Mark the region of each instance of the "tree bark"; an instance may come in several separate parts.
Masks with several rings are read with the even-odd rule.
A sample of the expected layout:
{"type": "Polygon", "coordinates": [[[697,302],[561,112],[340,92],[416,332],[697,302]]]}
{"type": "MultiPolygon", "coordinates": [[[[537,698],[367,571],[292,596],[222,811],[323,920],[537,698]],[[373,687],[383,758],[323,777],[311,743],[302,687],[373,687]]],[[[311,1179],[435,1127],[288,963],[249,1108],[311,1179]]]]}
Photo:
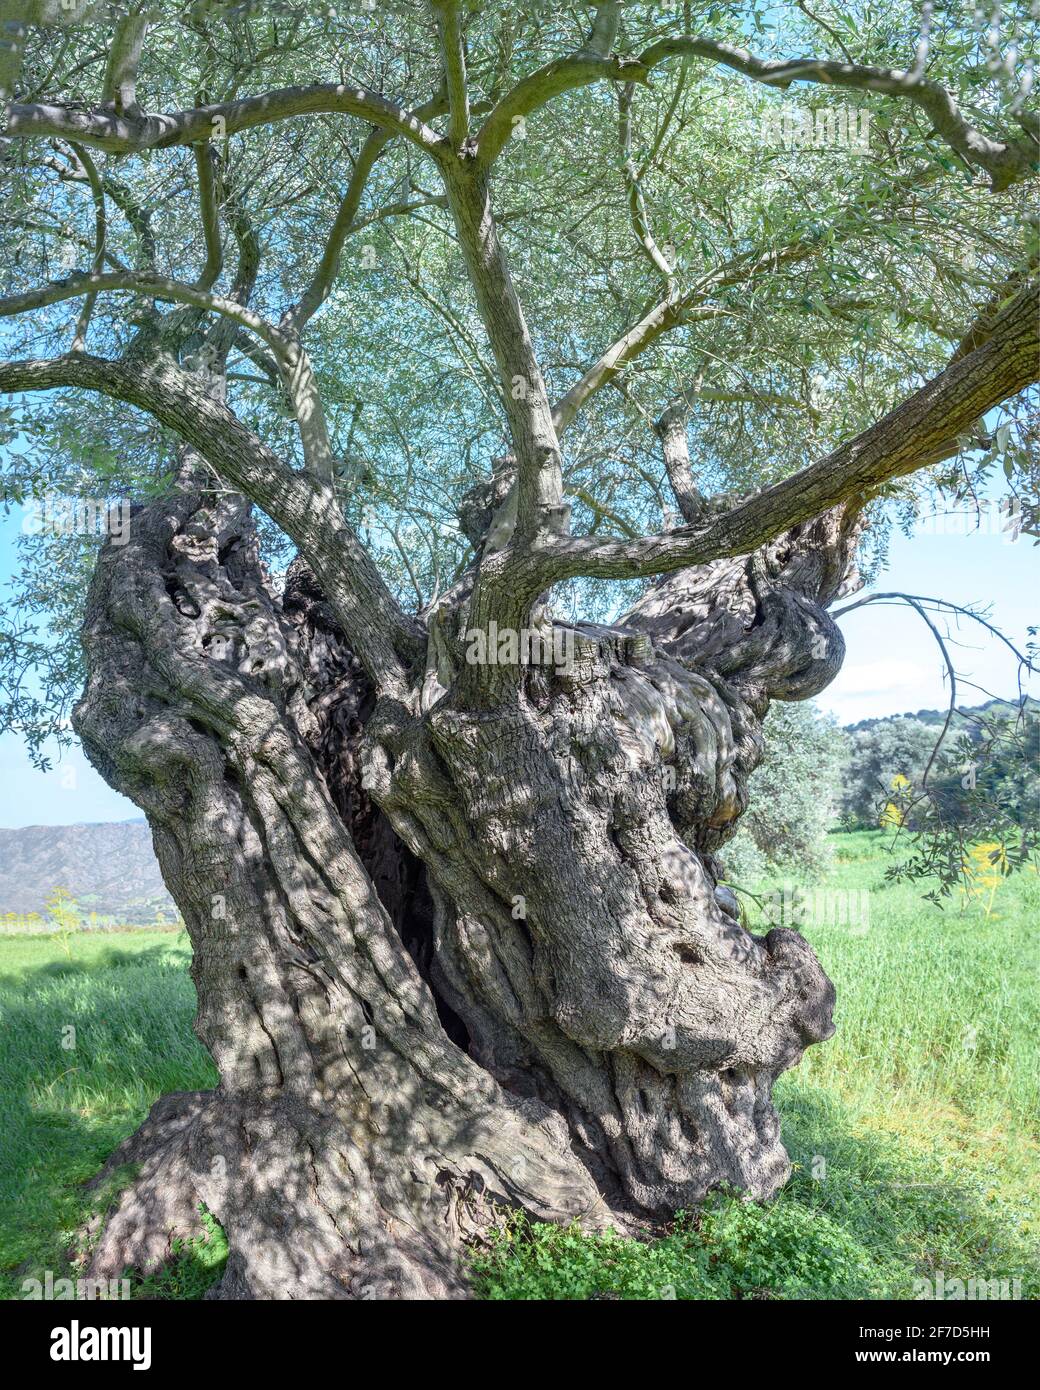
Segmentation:
{"type": "Polygon", "coordinates": [[[75,724],[93,764],[146,812],[164,876],[192,936],[199,1034],[221,1074],[215,1092],[164,1099],[112,1161],[143,1164],[95,1248],[92,1275],[161,1262],[170,1235],[195,1228],[201,1201],[226,1228],[232,1255],[216,1297],[463,1296],[462,1245],[513,1205],[539,1219],[622,1225],[661,1217],[726,1183],[760,1199],[775,1194],[790,1172],[770,1094],[775,1077],[831,1032],[832,987],[802,937],[780,929],[758,939],[740,925],[713,858],[743,811],[769,699],[812,695],[840,665],[841,638],[823,610],[847,572],[856,525],[842,512],[797,530],[760,554],[672,576],[653,587],[618,627],[561,629],[574,654],[566,669],[533,665],[497,704],[468,705],[456,675],[464,659],[464,589],[429,622],[431,662],[406,699],[375,692],[308,569],[295,565],[279,602],[264,579],[246,504],[208,495],[191,474],[190,459],[176,494],[134,513],[129,544],[104,548],[91,591],[84,636],[89,678],[75,724]]]}
{"type": "Polygon", "coordinates": [[[196,1031],[217,1065],[221,1084],[210,1094],[163,1099],[114,1161],[144,1164],[94,1249],[92,1277],[161,1261],[169,1234],[194,1229],[201,1200],[225,1227],[232,1252],[217,1296],[267,1298],[459,1296],[465,1289],[458,1259],[461,1240],[494,1220],[497,1206],[517,1205],[545,1220],[594,1219],[600,1198],[585,1168],[570,1151],[565,1123],[541,1103],[509,1096],[443,1032],[433,1001],[352,845],[306,740],[320,740],[296,629],[271,598],[261,572],[247,507],[237,498],[210,499],[188,480],[172,498],[136,512],[127,546],[105,546],[91,589],[84,636],[89,678],[74,721],[89,756],[102,774],[146,811],[164,876],[191,933],[198,1004],[196,1031]]]}
{"type": "MultiPolygon", "coordinates": [[[[537,1096],[566,1117],[579,1151],[611,1204],[659,1215],[698,1201],[718,1184],[731,1184],[758,1198],[775,1194],[790,1172],[770,1094],[777,1074],[798,1062],[806,1046],[832,1035],[833,989],[803,938],[780,928],[761,940],[746,932],[734,914],[732,893],[720,889],[715,852],[732,834],[748,800],[747,780],[762,754],[761,722],[773,698],[802,699],[820,691],[840,667],[844,643],[824,608],[846,581],[858,527],[843,509],[791,533],[761,553],[685,572],[656,584],[615,630],[584,625],[569,634],[575,651],[571,670],[532,669],[519,687],[498,687],[491,705],[466,703],[467,684],[456,680],[422,712],[382,700],[365,730],[366,780],[400,836],[427,868],[436,910],[432,982],[467,1026],[471,1054],[515,1093],[537,1096]]],[[[441,619],[442,643],[458,654],[460,630],[441,619]]]]}

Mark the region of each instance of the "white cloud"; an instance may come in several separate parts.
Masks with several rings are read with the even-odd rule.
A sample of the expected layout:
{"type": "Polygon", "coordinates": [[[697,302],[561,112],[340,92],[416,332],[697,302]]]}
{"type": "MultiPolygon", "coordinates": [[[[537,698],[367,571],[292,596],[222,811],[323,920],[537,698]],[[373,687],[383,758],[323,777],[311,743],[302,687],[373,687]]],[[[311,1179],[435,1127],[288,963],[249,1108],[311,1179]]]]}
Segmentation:
{"type": "Polygon", "coordinates": [[[861,695],[886,695],[923,686],[931,686],[934,680],[934,663],[927,664],[895,659],[882,659],[877,661],[864,663],[850,663],[843,668],[831,688],[831,693],[844,696],[861,695]]]}
{"type": "Polygon", "coordinates": [[[844,667],[831,686],[818,697],[820,707],[831,712],[843,724],[866,718],[939,707],[948,699],[948,686],[944,690],[935,658],[918,662],[894,658],[884,658],[871,662],[850,663],[844,667]]]}

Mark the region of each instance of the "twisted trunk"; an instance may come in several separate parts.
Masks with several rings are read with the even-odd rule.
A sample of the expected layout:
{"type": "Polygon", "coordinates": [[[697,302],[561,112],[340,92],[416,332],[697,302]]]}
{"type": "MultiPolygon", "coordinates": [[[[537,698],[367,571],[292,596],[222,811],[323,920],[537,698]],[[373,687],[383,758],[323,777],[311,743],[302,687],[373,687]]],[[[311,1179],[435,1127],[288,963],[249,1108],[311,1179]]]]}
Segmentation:
{"type": "Polygon", "coordinates": [[[831,514],[756,555],[673,576],[654,587],[618,627],[561,629],[564,668],[529,665],[521,682],[490,706],[469,704],[462,596],[429,618],[429,667],[405,698],[374,692],[308,571],[295,568],[278,602],[263,578],[246,505],[204,493],[187,472],[178,493],[135,514],[129,544],[103,551],[90,596],[84,639],[90,677],[75,722],[94,765],[148,815],[163,872],[192,936],[199,1034],[221,1074],[215,1092],[164,1099],[112,1162],[142,1162],[93,1255],[96,1276],[159,1262],[170,1234],[191,1230],[201,1200],[226,1228],[232,1255],[218,1297],[459,1296],[461,1243],[515,1205],[539,1219],[621,1223],[666,1214],[724,1182],[769,1197],[790,1171],[770,1097],[775,1076],[831,1032],[832,989],[806,942],[789,930],[756,939],[739,925],[714,857],[744,809],[768,700],[812,695],[840,665],[841,639],[823,610],[847,572],[856,527],[844,513],[831,514]]]}
{"type": "Polygon", "coordinates": [[[543,1105],[511,1097],[443,1032],[433,1001],[357,854],[307,743],[321,741],[320,723],[307,707],[306,655],[264,584],[246,508],[236,499],[215,502],[189,487],[135,514],[129,545],[105,548],[93,583],[84,636],[90,676],[75,722],[88,754],[105,777],[146,811],[162,869],[191,935],[199,1005],[195,1029],[221,1074],[214,1093],[160,1101],[144,1128],[112,1160],[144,1163],[94,1251],[92,1276],[160,1261],[170,1232],[191,1230],[201,1200],[226,1228],[231,1254],[219,1296],[266,1298],[454,1296],[465,1289],[457,1259],[459,1240],[490,1222],[498,1204],[519,1205],[546,1220],[591,1216],[599,1194],[571,1150],[564,1123],[543,1105]]]}
{"type": "MultiPolygon", "coordinates": [[[[804,939],[781,928],[760,940],[740,926],[732,893],[720,887],[716,851],[732,835],[748,800],[747,780],[762,754],[761,723],[772,698],[805,699],[823,688],[840,667],[844,642],[823,606],[842,588],[858,532],[854,517],[839,510],[758,553],[661,581],[614,630],[583,625],[553,647],[572,654],[561,669],[532,667],[518,691],[488,708],[467,707],[457,680],[418,713],[381,701],[365,731],[366,779],[400,837],[426,866],[436,907],[432,982],[468,1027],[471,1054],[515,1093],[538,1097],[567,1118],[578,1151],[611,1203],[661,1215],[702,1199],[712,1186],[729,1183],[758,1198],[775,1194],[790,1172],[770,1094],[777,1074],[799,1062],[805,1047],[832,1035],[833,989],[804,939]]],[[[440,623],[442,650],[459,651],[458,633],[440,623]]]]}

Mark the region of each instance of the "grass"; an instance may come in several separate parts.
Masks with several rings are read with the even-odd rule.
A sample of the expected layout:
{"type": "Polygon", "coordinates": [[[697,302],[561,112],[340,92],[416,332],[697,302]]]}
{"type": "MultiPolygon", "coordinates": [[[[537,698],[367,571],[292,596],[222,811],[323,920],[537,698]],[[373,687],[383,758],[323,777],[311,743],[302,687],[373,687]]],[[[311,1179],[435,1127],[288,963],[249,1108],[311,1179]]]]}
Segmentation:
{"type": "MultiPolygon", "coordinates": [[[[659,1239],[641,1242],[516,1221],[473,1260],[478,1292],[491,1299],[914,1297],[923,1278],[1020,1280],[1021,1297],[1036,1297],[1040,1088],[1035,1063],[1039,1031],[1034,924],[1040,914],[1040,882],[1025,874],[999,884],[987,917],[985,899],[940,910],[921,899],[919,887],[885,884],[886,857],[880,834],[836,835],[837,860],[825,886],[869,905],[869,921],[807,920],[802,927],[838,987],[837,1035],[782,1078],[775,1091],[795,1174],[778,1199],[763,1208],[719,1193],[695,1213],[681,1214],[659,1239]]],[[[0,938],[0,1020],[3,1026],[0,1203],[0,1297],[20,1297],[22,1279],[65,1272],[65,1250],[89,1208],[81,1187],[163,1091],[213,1085],[212,1066],[190,1031],[194,1003],[187,938],[165,931],[73,938],[70,960],[52,938],[0,938]]],[[[220,1228],[211,1222],[209,1238],[183,1248],[169,1270],[132,1286],[136,1297],[197,1298],[218,1274],[225,1249],[220,1228]]]]}
{"type": "Polygon", "coordinates": [[[214,1085],[215,1069],[191,1030],[196,997],[189,975],[190,947],[186,933],[138,931],[113,934],[77,934],[69,940],[70,957],[56,938],[36,935],[0,939],[0,1297],[20,1297],[23,1278],[66,1275],[67,1250],[91,1206],[80,1185],[96,1173],[108,1155],[143,1119],[157,1096],[169,1091],[214,1085]]]}

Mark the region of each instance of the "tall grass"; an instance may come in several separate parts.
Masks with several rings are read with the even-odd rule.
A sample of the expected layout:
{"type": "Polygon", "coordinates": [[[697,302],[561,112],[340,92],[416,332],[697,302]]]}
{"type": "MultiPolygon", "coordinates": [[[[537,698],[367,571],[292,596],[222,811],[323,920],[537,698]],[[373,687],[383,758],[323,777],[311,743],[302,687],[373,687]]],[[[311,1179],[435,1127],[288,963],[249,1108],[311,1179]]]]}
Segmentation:
{"type": "MultiPolygon", "coordinates": [[[[793,1079],[798,1085],[825,1089],[858,1105],[947,1106],[980,1128],[996,1124],[1036,1138],[1040,1109],[1040,990],[1040,936],[1040,878],[1024,872],[1000,883],[987,918],[988,893],[970,900],[956,897],[942,910],[922,900],[920,885],[886,883],[884,871],[890,861],[881,835],[863,832],[836,836],[839,860],[829,877],[830,885],[855,895],[866,889],[871,913],[868,927],[809,921],[802,928],[838,988],[835,1037],[824,1046],[810,1049],[793,1079]]],[[[748,915],[753,925],[762,926],[753,905],[748,915]]]]}
{"type": "Polygon", "coordinates": [[[95,1174],[113,1148],[142,1121],[154,1099],[168,1091],[212,1086],[217,1079],[211,1062],[191,1031],[196,998],[187,970],[191,951],[186,934],[142,931],[107,937],[82,932],[71,939],[69,958],[54,939],[37,935],[0,940],[0,1271],[0,1294],[19,1297],[22,1278],[64,1269],[67,1251],[88,1205],[79,1185],[95,1174]]]}

